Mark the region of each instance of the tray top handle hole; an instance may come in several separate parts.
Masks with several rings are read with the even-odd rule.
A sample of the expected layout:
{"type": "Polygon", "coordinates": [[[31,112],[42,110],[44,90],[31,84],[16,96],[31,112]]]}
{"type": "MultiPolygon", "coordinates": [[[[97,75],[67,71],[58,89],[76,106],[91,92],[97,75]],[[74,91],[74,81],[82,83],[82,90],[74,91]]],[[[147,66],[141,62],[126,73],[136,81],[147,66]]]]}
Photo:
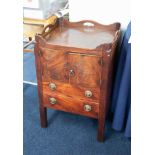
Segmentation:
{"type": "Polygon", "coordinates": [[[48,26],[45,30],[45,32],[48,32],[50,30],[48,26]]]}
{"type": "Polygon", "coordinates": [[[94,23],[90,22],[86,22],[82,24],[84,25],[82,26],[94,27],[95,26],[94,23]]]}

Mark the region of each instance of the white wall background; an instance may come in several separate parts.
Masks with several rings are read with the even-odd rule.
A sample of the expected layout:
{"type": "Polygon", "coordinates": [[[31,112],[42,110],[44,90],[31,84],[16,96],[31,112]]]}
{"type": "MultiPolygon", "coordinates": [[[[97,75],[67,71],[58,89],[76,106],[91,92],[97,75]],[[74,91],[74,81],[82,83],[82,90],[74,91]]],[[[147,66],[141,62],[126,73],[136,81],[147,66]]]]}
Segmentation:
{"type": "Polygon", "coordinates": [[[109,24],[115,22],[120,22],[122,26],[121,26],[123,29],[126,28],[130,20],[130,0],[69,0],[69,13],[70,21],[77,21],[86,19],[93,20],[99,22],[103,24],[109,24]]]}

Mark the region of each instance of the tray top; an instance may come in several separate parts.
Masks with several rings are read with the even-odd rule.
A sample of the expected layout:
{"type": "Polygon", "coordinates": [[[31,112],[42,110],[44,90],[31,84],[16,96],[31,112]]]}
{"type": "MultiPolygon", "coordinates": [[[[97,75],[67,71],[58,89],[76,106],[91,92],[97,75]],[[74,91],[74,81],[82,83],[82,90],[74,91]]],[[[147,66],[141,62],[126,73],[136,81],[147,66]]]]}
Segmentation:
{"type": "Polygon", "coordinates": [[[47,42],[47,43],[55,45],[65,46],[70,47],[85,48],[90,49],[94,49],[100,45],[106,43],[111,43],[114,41],[116,32],[118,29],[116,25],[117,24],[107,25],[102,25],[95,22],[89,21],[84,21],[73,23],[68,22],[63,20],[63,21],[58,23],[60,24],[48,35],[45,38],[47,42]]]}

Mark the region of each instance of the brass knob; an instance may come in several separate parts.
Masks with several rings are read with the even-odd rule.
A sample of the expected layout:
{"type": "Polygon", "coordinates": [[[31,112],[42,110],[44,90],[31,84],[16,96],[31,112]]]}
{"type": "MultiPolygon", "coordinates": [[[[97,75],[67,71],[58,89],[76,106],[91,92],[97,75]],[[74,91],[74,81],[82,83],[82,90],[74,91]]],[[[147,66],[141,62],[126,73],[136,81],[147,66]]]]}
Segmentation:
{"type": "Polygon", "coordinates": [[[58,101],[54,98],[49,98],[50,103],[52,104],[56,104],[57,102],[58,101]]]}
{"type": "Polygon", "coordinates": [[[56,85],[54,83],[50,83],[49,86],[51,90],[56,90],[56,85]]]}
{"type": "Polygon", "coordinates": [[[88,112],[92,110],[91,106],[87,104],[85,105],[84,106],[84,110],[88,112]]]}
{"type": "Polygon", "coordinates": [[[87,90],[86,92],[85,90],[85,96],[88,97],[92,97],[92,95],[93,95],[91,91],[87,90]]]}

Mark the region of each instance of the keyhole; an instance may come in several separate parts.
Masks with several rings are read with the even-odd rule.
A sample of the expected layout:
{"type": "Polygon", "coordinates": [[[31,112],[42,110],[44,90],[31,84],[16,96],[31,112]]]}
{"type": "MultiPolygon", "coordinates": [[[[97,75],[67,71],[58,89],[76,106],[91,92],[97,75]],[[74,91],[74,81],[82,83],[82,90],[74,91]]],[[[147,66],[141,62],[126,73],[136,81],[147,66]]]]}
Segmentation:
{"type": "Polygon", "coordinates": [[[70,76],[74,76],[75,74],[74,70],[71,69],[70,72],[70,76]]]}

